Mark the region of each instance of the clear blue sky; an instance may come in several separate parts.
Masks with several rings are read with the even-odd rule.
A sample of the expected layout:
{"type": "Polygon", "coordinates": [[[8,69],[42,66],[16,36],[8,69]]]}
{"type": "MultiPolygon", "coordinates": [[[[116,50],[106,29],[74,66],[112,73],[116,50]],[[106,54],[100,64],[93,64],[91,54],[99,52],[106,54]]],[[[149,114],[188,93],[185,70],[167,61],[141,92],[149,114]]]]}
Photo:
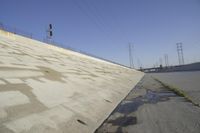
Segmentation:
{"type": "Polygon", "coordinates": [[[157,62],[158,64],[161,57],[164,63],[164,54],[168,54],[170,64],[178,64],[176,48],[176,42],[183,42],[185,62],[188,63],[196,61],[200,61],[200,0],[1,0],[0,5],[0,22],[15,27],[25,31],[32,32],[34,36],[41,39],[45,37],[45,27],[50,23],[52,23],[54,28],[54,40],[76,49],[84,51],[125,65],[129,65],[128,52],[128,43],[131,42],[134,46],[134,63],[137,68],[139,59],[143,67],[150,67],[157,62]]]}

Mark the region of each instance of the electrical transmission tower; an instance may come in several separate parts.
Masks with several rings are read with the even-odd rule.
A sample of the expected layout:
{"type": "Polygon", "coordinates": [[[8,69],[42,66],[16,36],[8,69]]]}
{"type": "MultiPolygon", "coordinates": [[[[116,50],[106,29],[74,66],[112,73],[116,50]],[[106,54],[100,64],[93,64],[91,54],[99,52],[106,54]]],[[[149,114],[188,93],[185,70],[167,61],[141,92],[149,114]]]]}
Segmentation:
{"type": "Polygon", "coordinates": [[[133,44],[132,46],[130,42],[129,44],[129,58],[130,64],[130,68],[134,68],[133,57],[133,53],[132,55],[133,49],[133,44]]]}
{"type": "Polygon", "coordinates": [[[165,65],[166,67],[170,65],[169,64],[168,55],[166,53],[164,56],[165,61],[165,65]]]}
{"type": "Polygon", "coordinates": [[[182,43],[176,43],[177,47],[177,51],[178,55],[179,65],[184,65],[184,61],[183,50],[182,43]]]}

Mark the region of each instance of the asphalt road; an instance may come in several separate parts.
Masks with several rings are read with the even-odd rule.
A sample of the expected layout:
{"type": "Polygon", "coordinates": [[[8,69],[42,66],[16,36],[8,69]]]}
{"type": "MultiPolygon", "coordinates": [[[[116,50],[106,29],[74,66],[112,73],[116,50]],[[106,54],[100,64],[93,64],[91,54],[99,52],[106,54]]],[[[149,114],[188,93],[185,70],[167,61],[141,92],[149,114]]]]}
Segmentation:
{"type": "Polygon", "coordinates": [[[170,91],[153,78],[152,75],[147,74],[129,94],[118,106],[112,113],[109,117],[96,131],[96,133],[155,133],[200,133],[200,107],[194,105],[183,97],[181,97],[170,91]]]}

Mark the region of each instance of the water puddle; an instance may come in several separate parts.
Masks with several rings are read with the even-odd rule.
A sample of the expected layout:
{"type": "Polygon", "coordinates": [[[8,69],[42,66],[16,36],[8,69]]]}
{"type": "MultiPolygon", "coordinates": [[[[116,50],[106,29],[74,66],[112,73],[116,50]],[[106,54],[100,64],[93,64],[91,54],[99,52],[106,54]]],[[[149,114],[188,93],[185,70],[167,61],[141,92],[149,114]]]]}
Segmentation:
{"type": "Polygon", "coordinates": [[[129,116],[125,117],[127,116],[123,117],[117,117],[119,118],[112,120],[110,120],[106,123],[112,123],[112,125],[117,125],[124,126],[133,125],[137,123],[137,118],[132,116],[127,117],[129,116]]]}
{"type": "Polygon", "coordinates": [[[144,81],[139,83],[138,84],[135,88],[136,89],[141,89],[146,90],[146,93],[143,95],[136,97],[133,98],[133,96],[131,94],[135,93],[134,89],[127,97],[127,98],[122,101],[115,109],[111,114],[109,118],[106,120],[104,122],[95,132],[96,133],[104,133],[108,132],[123,133],[123,130],[130,127],[126,127],[129,126],[133,126],[140,122],[137,121],[139,121],[135,112],[139,109],[138,108],[146,104],[156,104],[160,102],[164,102],[170,100],[170,98],[175,97],[180,97],[177,95],[172,91],[166,89],[162,89],[156,88],[153,90],[144,88],[142,85],[144,81]]]}
{"type": "Polygon", "coordinates": [[[147,90],[146,94],[144,96],[140,96],[132,99],[129,101],[126,102],[128,103],[121,104],[116,108],[114,112],[117,112],[127,115],[130,113],[135,112],[138,108],[144,104],[156,104],[156,103],[165,101],[169,100],[170,97],[174,97],[178,96],[174,93],[169,91],[155,91],[147,90]]]}
{"type": "MultiPolygon", "coordinates": [[[[111,115],[118,112],[119,113],[123,115],[114,119],[110,119],[108,118],[105,122],[105,124],[112,124],[112,126],[117,126],[116,133],[120,133],[124,132],[122,131],[123,127],[130,126],[128,125],[133,125],[137,124],[137,117],[135,116],[129,115],[129,114],[134,112],[138,110],[139,107],[145,104],[155,104],[159,102],[163,102],[169,100],[171,96],[172,97],[177,97],[177,95],[171,91],[166,90],[156,91],[149,90],[147,89],[145,95],[136,97],[129,100],[126,100],[126,99],[119,105],[117,107],[113,112],[111,115]]],[[[100,133],[105,131],[100,130],[102,129],[100,128],[94,133],[100,133]]]]}

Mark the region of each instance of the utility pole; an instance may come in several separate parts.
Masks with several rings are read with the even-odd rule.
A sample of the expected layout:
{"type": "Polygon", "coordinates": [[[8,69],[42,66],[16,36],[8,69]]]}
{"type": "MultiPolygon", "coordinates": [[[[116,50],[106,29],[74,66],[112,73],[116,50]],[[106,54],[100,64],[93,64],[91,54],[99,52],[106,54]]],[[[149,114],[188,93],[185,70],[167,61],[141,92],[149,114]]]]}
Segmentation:
{"type": "Polygon", "coordinates": [[[165,62],[165,66],[168,67],[169,66],[168,55],[166,53],[164,56],[165,62]]]}
{"type": "Polygon", "coordinates": [[[162,65],[163,64],[162,59],[163,58],[159,58],[160,65],[162,65]]]}
{"type": "Polygon", "coordinates": [[[133,59],[132,51],[133,47],[130,42],[129,44],[129,58],[130,64],[130,68],[134,68],[133,59]]]}
{"type": "Polygon", "coordinates": [[[52,32],[53,27],[52,29],[52,24],[49,24],[49,26],[47,30],[46,31],[46,39],[47,43],[51,43],[52,42],[53,30],[52,32]]]}
{"type": "Polygon", "coordinates": [[[182,43],[176,43],[177,47],[177,48],[178,57],[179,65],[184,65],[184,61],[183,50],[182,43]]]}
{"type": "Polygon", "coordinates": [[[142,62],[141,64],[139,57],[137,60],[138,66],[138,68],[142,69],[142,62]]]}

